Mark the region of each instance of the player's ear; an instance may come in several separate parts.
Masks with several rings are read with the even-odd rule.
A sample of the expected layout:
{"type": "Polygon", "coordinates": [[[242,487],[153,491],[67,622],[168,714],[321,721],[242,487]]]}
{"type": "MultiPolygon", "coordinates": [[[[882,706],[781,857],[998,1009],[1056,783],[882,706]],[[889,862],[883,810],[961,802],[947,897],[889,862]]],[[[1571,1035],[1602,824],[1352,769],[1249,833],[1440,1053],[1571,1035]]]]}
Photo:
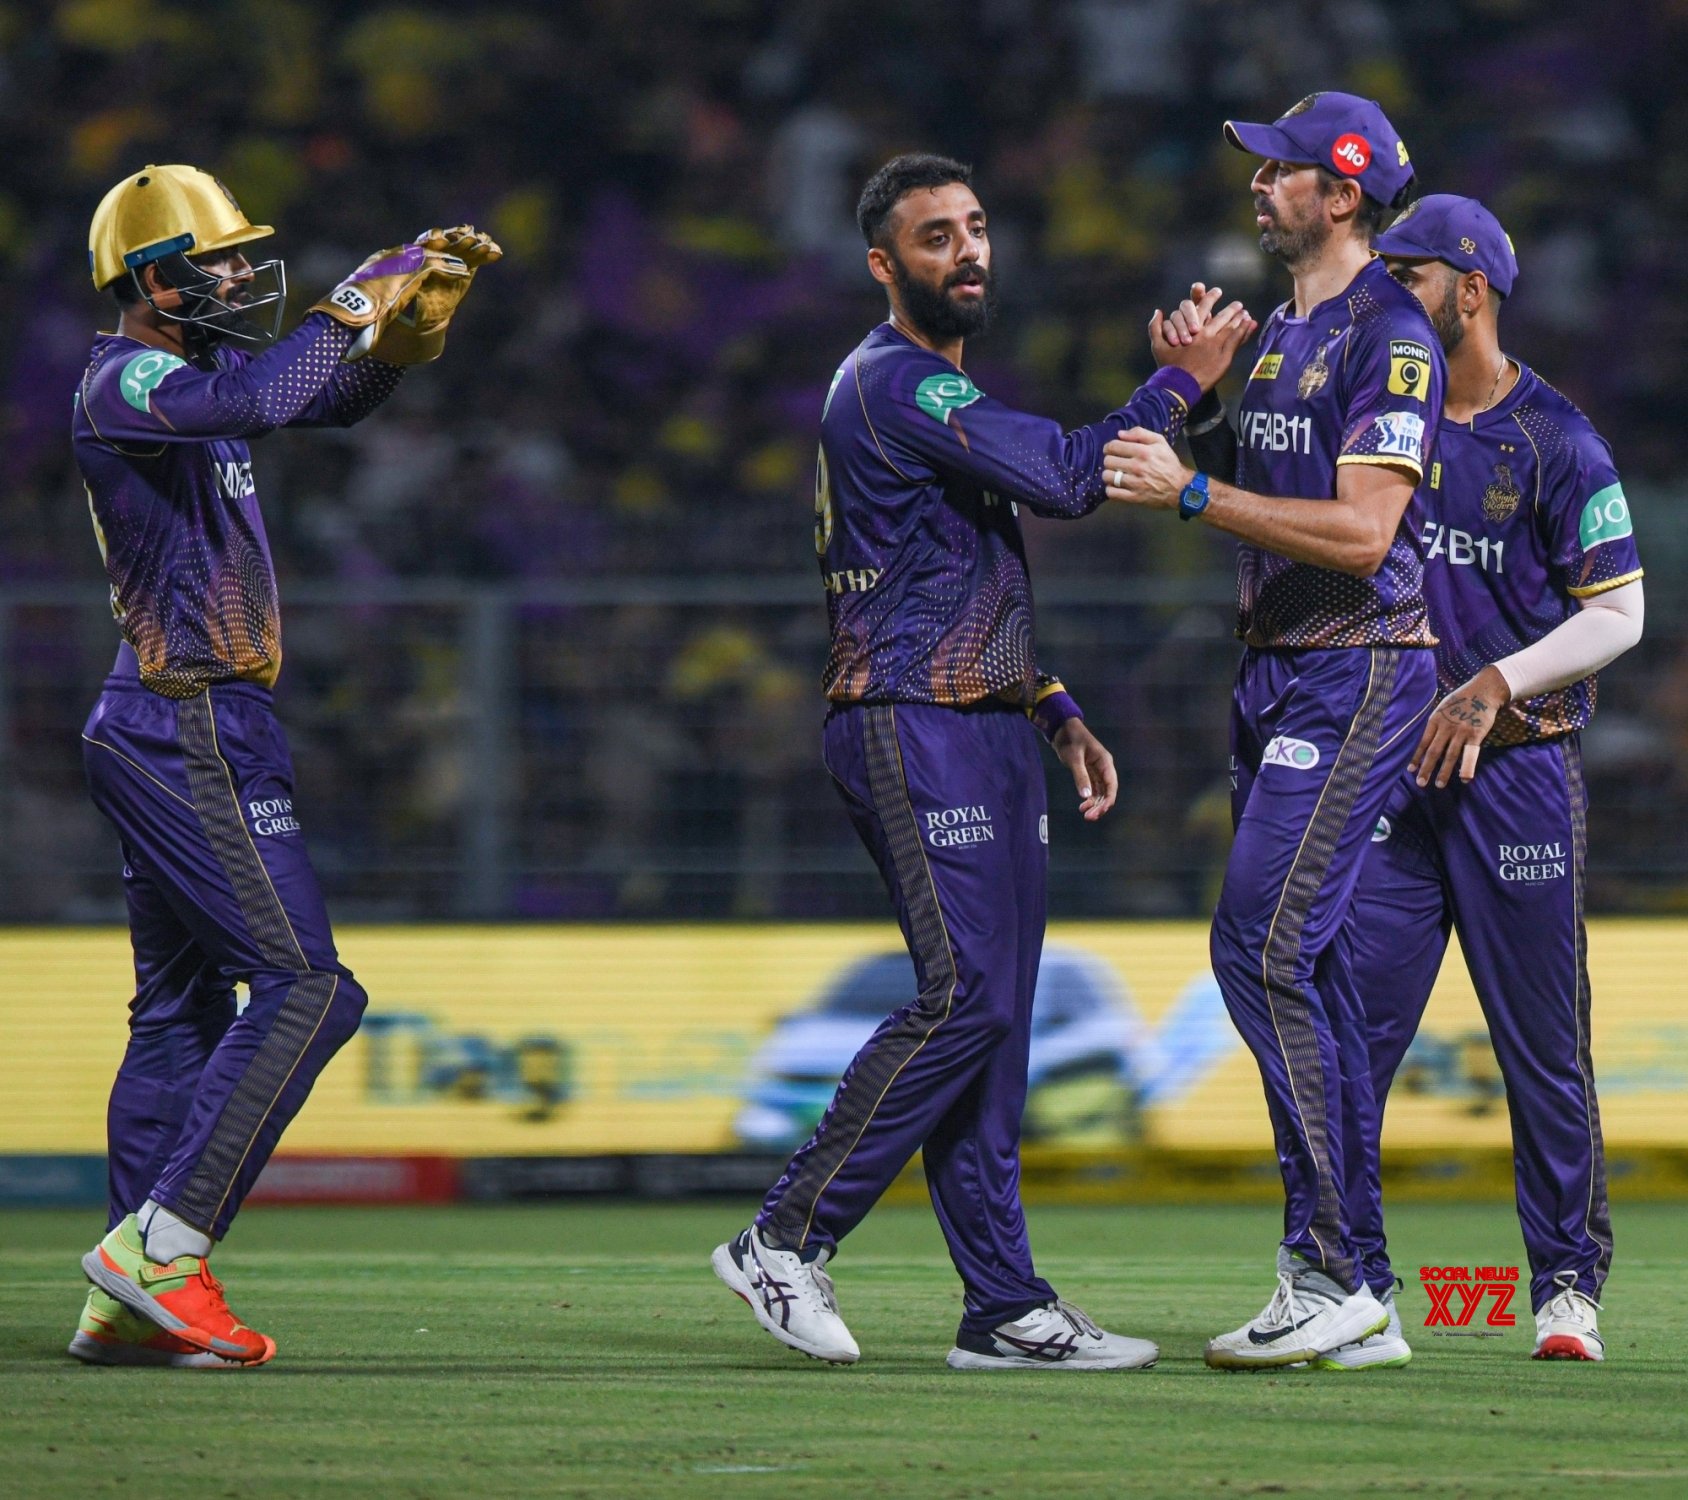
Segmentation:
{"type": "Polygon", "coordinates": [[[869,248],[867,258],[870,273],[881,285],[890,286],[895,283],[895,271],[891,255],[885,248],[876,245],[869,248]]]}
{"type": "Polygon", "coordinates": [[[1327,198],[1333,220],[1354,223],[1361,206],[1363,195],[1357,183],[1350,179],[1342,179],[1335,183],[1327,198]]]}
{"type": "Polygon", "coordinates": [[[1468,315],[1475,316],[1489,304],[1487,277],[1480,271],[1474,270],[1465,273],[1460,277],[1459,296],[1461,310],[1468,315]]]}
{"type": "Polygon", "coordinates": [[[149,263],[141,268],[141,280],[143,289],[148,295],[155,308],[173,311],[181,305],[181,293],[166,281],[156,263],[149,263]]]}

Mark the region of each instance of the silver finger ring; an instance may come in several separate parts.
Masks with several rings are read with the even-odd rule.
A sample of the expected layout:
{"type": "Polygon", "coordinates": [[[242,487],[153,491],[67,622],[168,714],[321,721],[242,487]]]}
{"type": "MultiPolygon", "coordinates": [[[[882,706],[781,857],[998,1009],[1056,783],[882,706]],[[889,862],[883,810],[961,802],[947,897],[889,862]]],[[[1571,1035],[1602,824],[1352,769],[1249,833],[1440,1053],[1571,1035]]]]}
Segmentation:
{"type": "Polygon", "coordinates": [[[1113,476],[1113,487],[1123,489],[1125,486],[1125,478],[1123,470],[1115,469],[1113,476]]]}

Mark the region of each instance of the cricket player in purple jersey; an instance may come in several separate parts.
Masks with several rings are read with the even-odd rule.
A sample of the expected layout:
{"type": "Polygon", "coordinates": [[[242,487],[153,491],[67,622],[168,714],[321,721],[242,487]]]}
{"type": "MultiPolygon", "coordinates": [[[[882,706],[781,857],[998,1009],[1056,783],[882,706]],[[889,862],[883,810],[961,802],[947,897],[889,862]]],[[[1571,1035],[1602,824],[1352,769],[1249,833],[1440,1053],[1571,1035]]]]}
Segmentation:
{"type": "Polygon", "coordinates": [[[1040,729],[1072,772],[1086,819],[1098,819],[1113,804],[1118,784],[1111,757],[1086,728],[1076,704],[1038,662],[1019,507],[1059,519],[1087,515],[1102,503],[1101,447],[1122,424],[1172,436],[1253,327],[1237,303],[1220,313],[1122,408],[1076,431],[1008,408],[979,390],[961,367],[964,339],[985,329],[992,301],[991,242],[966,166],[937,156],[894,158],[868,181],[857,211],[872,274],[888,292],[890,314],[837,369],[822,415],[816,491],[816,543],[831,625],[824,762],[896,905],[919,992],[885,1020],[851,1063],[824,1118],[768,1195],[755,1223],[713,1253],[714,1270],[777,1340],[821,1360],[853,1363],[860,1349],[841,1317],[825,1265],[917,1150],[966,1297],[951,1368],[1142,1369],[1158,1358],[1155,1344],[1105,1332],[1035,1273],[1019,1193],[1019,1151],[1033,997],[1045,925],[1048,818],[1036,733],[1040,729]]]}
{"type": "MultiPolygon", "coordinates": [[[[1473,199],[1434,194],[1418,202],[1374,243],[1395,277],[1423,301],[1447,355],[1448,384],[1440,436],[1422,497],[1426,595],[1433,624],[1441,699],[1379,819],[1345,938],[1352,948],[1348,971],[1366,1013],[1375,1110],[1355,1120],[1347,1156],[1355,1238],[1367,1281],[1378,1290],[1394,1285],[1384,1234],[1377,1159],[1383,1101],[1425,1009],[1452,927],[1456,928],[1506,1085],[1515,1153],[1517,1205],[1530,1267],[1537,1358],[1603,1359],[1596,1313],[1613,1246],[1590,1044],[1590,994],[1583,920],[1587,801],[1578,739],[1595,711],[1597,672],[1641,638],[1643,576],[1623,489],[1608,446],[1574,405],[1500,347],[1497,316],[1519,273],[1511,242],[1491,213],[1473,199]]],[[[1346,1366],[1405,1360],[1409,1352],[1372,1338],[1333,1357],[1346,1366]]]]}
{"type": "Polygon", "coordinates": [[[371,257],[274,344],[286,291],[281,261],[252,266],[242,248],[274,231],[250,224],[219,180],[193,167],[167,164],[129,175],[104,197],[92,221],[89,256],[94,286],[116,294],[120,330],[98,336],[74,402],[72,432],[122,642],[82,737],[92,798],[119,834],[136,975],[129,1041],[109,1102],[110,1233],[82,1261],[93,1289],[69,1352],[87,1362],[229,1369],[266,1363],[276,1344],[234,1317],[207,1260],[321,1070],[357,1027],[367,997],[338,956],[295,808],[292,763],[270,699],[281,661],[278,598],[248,441],[281,426],[345,426],[363,419],[395,390],[407,365],[436,357],[456,303],[498,247],[465,225],[371,257]],[[236,982],[249,986],[248,1004],[236,1011],[236,982]]]}
{"type": "MultiPolygon", "coordinates": [[[[1239,538],[1239,634],[1245,643],[1232,710],[1233,814],[1236,834],[1211,932],[1212,963],[1230,1014],[1261,1068],[1286,1192],[1285,1231],[1278,1257],[1278,1288],[1260,1315],[1209,1342],[1204,1358],[1216,1368],[1253,1369],[1302,1362],[1386,1328],[1393,1312],[1365,1283],[1352,1237],[1343,1158],[1344,1092],[1369,1087],[1363,1018],[1334,971],[1343,957],[1337,941],[1383,801],[1400,776],[1436,693],[1414,491],[1423,476],[1443,398],[1444,362],[1427,317],[1371,254],[1370,238],[1412,191],[1408,151],[1376,103],[1334,91],[1307,98],[1273,124],[1226,124],[1229,143],[1265,159],[1251,183],[1263,247],[1292,271],[1295,295],[1266,321],[1233,433],[1215,401],[1192,414],[1200,473],[1187,470],[1160,433],[1126,432],[1105,447],[1110,497],[1200,520],[1239,538]]],[[[1200,323],[1200,308],[1187,303],[1171,320],[1180,341],[1200,323]]]]}

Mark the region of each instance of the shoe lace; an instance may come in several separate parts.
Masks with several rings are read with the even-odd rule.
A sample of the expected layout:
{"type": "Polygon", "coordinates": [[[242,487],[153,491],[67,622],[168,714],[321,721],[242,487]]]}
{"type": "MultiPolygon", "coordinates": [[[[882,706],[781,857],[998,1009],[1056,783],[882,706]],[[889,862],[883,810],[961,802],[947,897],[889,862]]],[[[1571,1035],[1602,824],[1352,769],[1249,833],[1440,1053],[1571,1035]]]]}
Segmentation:
{"type": "Polygon", "coordinates": [[[758,1253],[753,1240],[752,1252],[762,1286],[764,1301],[771,1303],[796,1301],[812,1305],[818,1303],[836,1316],[838,1311],[835,1291],[830,1277],[823,1268],[825,1253],[806,1263],[794,1252],[781,1249],[775,1252],[783,1256],[788,1255],[797,1262],[788,1277],[777,1275],[762,1254],[758,1253]]]}
{"type": "Polygon", "coordinates": [[[1080,1336],[1100,1338],[1103,1332],[1091,1317],[1081,1309],[1059,1297],[1052,1305],[1054,1311],[1068,1322],[1080,1336]]]}
{"type": "Polygon", "coordinates": [[[1576,1273],[1571,1271],[1555,1273],[1554,1282],[1559,1289],[1549,1301],[1548,1310],[1550,1316],[1580,1321],[1583,1314],[1579,1302],[1598,1312],[1602,1310],[1601,1304],[1576,1286],[1576,1273]]]}
{"type": "Polygon", "coordinates": [[[1277,1289],[1258,1320],[1263,1326],[1272,1327],[1295,1322],[1295,1278],[1289,1273],[1279,1273],[1277,1289]]]}
{"type": "Polygon", "coordinates": [[[828,1309],[836,1315],[838,1311],[838,1307],[834,1285],[830,1277],[818,1260],[811,1268],[812,1279],[828,1309]]]}

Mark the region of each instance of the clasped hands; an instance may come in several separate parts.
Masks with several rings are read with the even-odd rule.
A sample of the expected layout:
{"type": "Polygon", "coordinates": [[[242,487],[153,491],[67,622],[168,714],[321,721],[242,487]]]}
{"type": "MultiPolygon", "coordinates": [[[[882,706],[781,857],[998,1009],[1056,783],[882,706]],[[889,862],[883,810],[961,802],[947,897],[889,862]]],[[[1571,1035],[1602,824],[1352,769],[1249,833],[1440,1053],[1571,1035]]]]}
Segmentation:
{"type": "MultiPolygon", "coordinates": [[[[1189,297],[1168,315],[1156,308],[1149,322],[1149,338],[1157,365],[1185,369],[1208,392],[1228,370],[1238,350],[1253,336],[1259,326],[1239,300],[1216,312],[1222,289],[1194,282],[1189,297]]],[[[1108,500],[1160,509],[1173,509],[1194,474],[1178,458],[1162,434],[1135,427],[1110,440],[1103,449],[1103,470],[1108,500]]]]}

